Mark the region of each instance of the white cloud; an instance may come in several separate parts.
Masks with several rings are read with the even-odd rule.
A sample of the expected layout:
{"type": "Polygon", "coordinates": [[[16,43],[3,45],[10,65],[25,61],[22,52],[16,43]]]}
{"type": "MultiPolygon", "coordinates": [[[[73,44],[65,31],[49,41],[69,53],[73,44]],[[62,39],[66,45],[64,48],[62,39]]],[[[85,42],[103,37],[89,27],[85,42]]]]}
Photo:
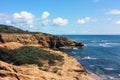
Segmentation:
{"type": "Polygon", "coordinates": [[[10,20],[6,20],[5,23],[7,24],[11,24],[11,21],[10,20]]]}
{"type": "Polygon", "coordinates": [[[42,26],[48,25],[49,20],[48,19],[49,15],[50,17],[50,13],[46,11],[42,13],[41,20],[42,26]]]}
{"type": "Polygon", "coordinates": [[[85,17],[85,21],[88,21],[92,18],[89,17],[85,17]]]}
{"type": "Polygon", "coordinates": [[[119,15],[120,15],[120,10],[116,9],[114,9],[110,11],[109,10],[108,14],[119,15]]]}
{"type": "Polygon", "coordinates": [[[50,13],[46,11],[44,12],[43,13],[41,19],[43,19],[43,20],[48,18],[50,15],[50,13]]]}
{"type": "Polygon", "coordinates": [[[84,19],[78,19],[77,23],[78,21],[78,24],[82,24],[86,23],[84,19]]]}
{"type": "Polygon", "coordinates": [[[116,24],[120,25],[120,20],[119,20],[115,22],[116,24]]]}
{"type": "Polygon", "coordinates": [[[30,29],[34,27],[33,25],[29,25],[29,27],[30,29]]]}
{"type": "Polygon", "coordinates": [[[68,20],[66,19],[64,19],[60,17],[59,17],[55,19],[53,19],[53,25],[60,26],[64,26],[68,24],[68,20]]]}
{"type": "Polygon", "coordinates": [[[19,13],[14,13],[13,16],[13,23],[17,23],[26,24],[32,24],[34,20],[34,15],[33,14],[26,11],[22,11],[19,13]]]}
{"type": "Polygon", "coordinates": [[[84,24],[90,21],[92,19],[90,17],[86,17],[82,19],[78,19],[77,23],[80,24],[84,24]]]}

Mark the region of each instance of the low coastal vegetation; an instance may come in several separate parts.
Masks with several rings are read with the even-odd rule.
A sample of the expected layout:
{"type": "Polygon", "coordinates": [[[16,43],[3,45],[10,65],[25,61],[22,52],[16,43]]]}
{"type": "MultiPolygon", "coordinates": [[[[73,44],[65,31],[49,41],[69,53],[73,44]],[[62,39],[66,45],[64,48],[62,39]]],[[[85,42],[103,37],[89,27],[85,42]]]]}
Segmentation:
{"type": "Polygon", "coordinates": [[[56,54],[50,53],[49,51],[45,51],[45,50],[30,46],[23,46],[25,47],[21,47],[17,49],[15,49],[11,51],[7,50],[8,49],[2,48],[0,50],[0,60],[10,63],[14,63],[12,64],[16,65],[31,64],[37,64],[39,66],[43,66],[43,65],[42,61],[45,60],[49,63],[46,64],[53,65],[55,64],[55,61],[59,61],[60,62],[64,61],[63,56],[56,54]]]}
{"type": "Polygon", "coordinates": [[[21,33],[26,32],[24,30],[11,26],[7,26],[7,25],[0,24],[0,32],[7,33],[21,33]]]}

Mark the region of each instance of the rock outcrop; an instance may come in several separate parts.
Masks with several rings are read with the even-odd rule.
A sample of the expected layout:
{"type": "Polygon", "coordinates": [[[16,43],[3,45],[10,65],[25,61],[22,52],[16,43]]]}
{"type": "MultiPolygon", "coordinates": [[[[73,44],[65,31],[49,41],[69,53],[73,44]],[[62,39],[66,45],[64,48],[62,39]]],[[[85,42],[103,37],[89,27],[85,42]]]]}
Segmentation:
{"type": "Polygon", "coordinates": [[[31,65],[27,65],[17,66],[10,64],[0,61],[0,80],[99,80],[99,76],[98,78],[95,74],[89,72],[85,69],[77,62],[75,58],[71,57],[68,57],[67,54],[65,54],[59,51],[55,51],[47,49],[45,50],[52,52],[53,52],[57,54],[59,54],[63,56],[64,56],[64,60],[65,60],[63,65],[53,66],[49,66],[49,69],[48,66],[46,66],[42,67],[47,69],[42,69],[36,65],[35,64],[31,65]]]}
{"type": "MultiPolygon", "coordinates": [[[[7,28],[8,27],[1,25],[4,26],[0,28],[4,30],[4,31],[1,30],[0,32],[3,31],[0,34],[0,48],[4,50],[3,51],[3,53],[1,49],[1,51],[0,62],[0,80],[100,80],[98,76],[88,71],[80,64],[79,64],[75,58],[71,57],[64,53],[58,50],[58,49],[63,48],[69,47],[73,48],[76,47],[80,47],[84,46],[82,43],[74,41],[75,40],[68,39],[64,37],[58,36],[54,36],[49,34],[39,33],[28,32],[22,31],[13,27],[11,27],[7,28]],[[25,46],[33,46],[39,48],[41,48],[48,52],[53,53],[57,55],[59,55],[63,57],[63,62],[57,62],[57,60],[55,60],[55,64],[53,65],[51,65],[45,64],[49,62],[44,60],[38,59],[41,61],[43,61],[44,65],[42,66],[40,66],[36,64],[25,64],[19,65],[19,66],[14,64],[13,62],[9,62],[9,58],[8,55],[12,55],[13,58],[14,53],[11,52],[15,50],[13,49],[17,49],[25,46]],[[9,32],[5,33],[3,32],[6,32],[6,28],[7,30],[9,32]],[[12,34],[11,32],[10,30],[12,30],[12,34]],[[18,32],[19,30],[20,32],[20,33],[18,32]],[[3,55],[4,53],[5,55],[5,56],[3,55]],[[4,51],[5,49],[5,53],[4,51]],[[10,50],[10,54],[9,52],[10,50]],[[15,32],[17,33],[14,33],[15,32]],[[3,62],[4,61],[6,62],[3,62]]],[[[31,55],[30,57],[33,58],[31,55]]],[[[25,56],[21,56],[24,57],[26,57],[25,56]]],[[[30,56],[27,56],[28,57],[30,56]]]]}
{"type": "MultiPolygon", "coordinates": [[[[49,49],[44,48],[44,50],[49,51],[49,52],[63,56],[64,60],[65,61],[61,64],[58,63],[58,64],[50,66],[46,65],[45,65],[41,67],[35,64],[27,64],[19,66],[16,66],[11,64],[5,63],[7,62],[0,61],[0,80],[99,80],[99,77],[92,73],[88,71],[79,64],[75,58],[71,57],[64,53],[60,51],[57,51],[49,49]]],[[[6,48],[10,50],[12,50],[18,48],[22,46],[26,46],[22,44],[17,42],[10,42],[8,43],[4,43],[0,44],[0,48],[6,48]]]]}
{"type": "Polygon", "coordinates": [[[16,42],[20,43],[24,45],[30,45],[34,44],[35,45],[39,45],[39,47],[48,48],[57,49],[65,47],[80,47],[84,46],[82,43],[78,42],[75,41],[64,37],[59,36],[55,36],[41,33],[31,33],[23,34],[13,33],[15,34],[11,33],[12,34],[8,33],[1,33],[0,36],[0,43],[16,42]]]}

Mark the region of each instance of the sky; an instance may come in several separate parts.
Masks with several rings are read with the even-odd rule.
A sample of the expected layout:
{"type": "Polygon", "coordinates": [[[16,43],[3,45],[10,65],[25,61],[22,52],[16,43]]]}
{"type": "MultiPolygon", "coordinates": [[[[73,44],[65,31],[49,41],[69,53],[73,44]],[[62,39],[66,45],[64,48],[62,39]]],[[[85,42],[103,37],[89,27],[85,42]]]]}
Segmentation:
{"type": "Polygon", "coordinates": [[[120,0],[1,0],[0,3],[0,24],[3,24],[15,26],[22,29],[32,31],[36,31],[53,34],[69,34],[80,35],[103,34],[107,35],[116,34],[120,35],[120,0]]]}

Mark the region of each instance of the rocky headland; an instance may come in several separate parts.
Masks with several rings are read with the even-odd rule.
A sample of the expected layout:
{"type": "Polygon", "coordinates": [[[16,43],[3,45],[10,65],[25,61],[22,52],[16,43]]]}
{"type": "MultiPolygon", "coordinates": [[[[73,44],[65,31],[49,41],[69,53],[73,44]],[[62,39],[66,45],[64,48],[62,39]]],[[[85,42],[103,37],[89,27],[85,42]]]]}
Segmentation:
{"type": "Polygon", "coordinates": [[[83,43],[79,42],[63,37],[59,36],[55,36],[48,34],[42,33],[28,32],[17,29],[15,27],[11,27],[3,25],[0,25],[0,26],[2,30],[0,34],[0,80],[100,80],[100,78],[96,75],[86,70],[82,65],[78,63],[76,59],[70,56],[69,56],[65,53],[60,51],[61,48],[65,48],[67,47],[71,48],[76,47],[82,47],[84,46],[83,43]],[[10,31],[12,28],[12,32],[10,31]],[[7,28],[7,33],[6,31],[7,28]]]}

